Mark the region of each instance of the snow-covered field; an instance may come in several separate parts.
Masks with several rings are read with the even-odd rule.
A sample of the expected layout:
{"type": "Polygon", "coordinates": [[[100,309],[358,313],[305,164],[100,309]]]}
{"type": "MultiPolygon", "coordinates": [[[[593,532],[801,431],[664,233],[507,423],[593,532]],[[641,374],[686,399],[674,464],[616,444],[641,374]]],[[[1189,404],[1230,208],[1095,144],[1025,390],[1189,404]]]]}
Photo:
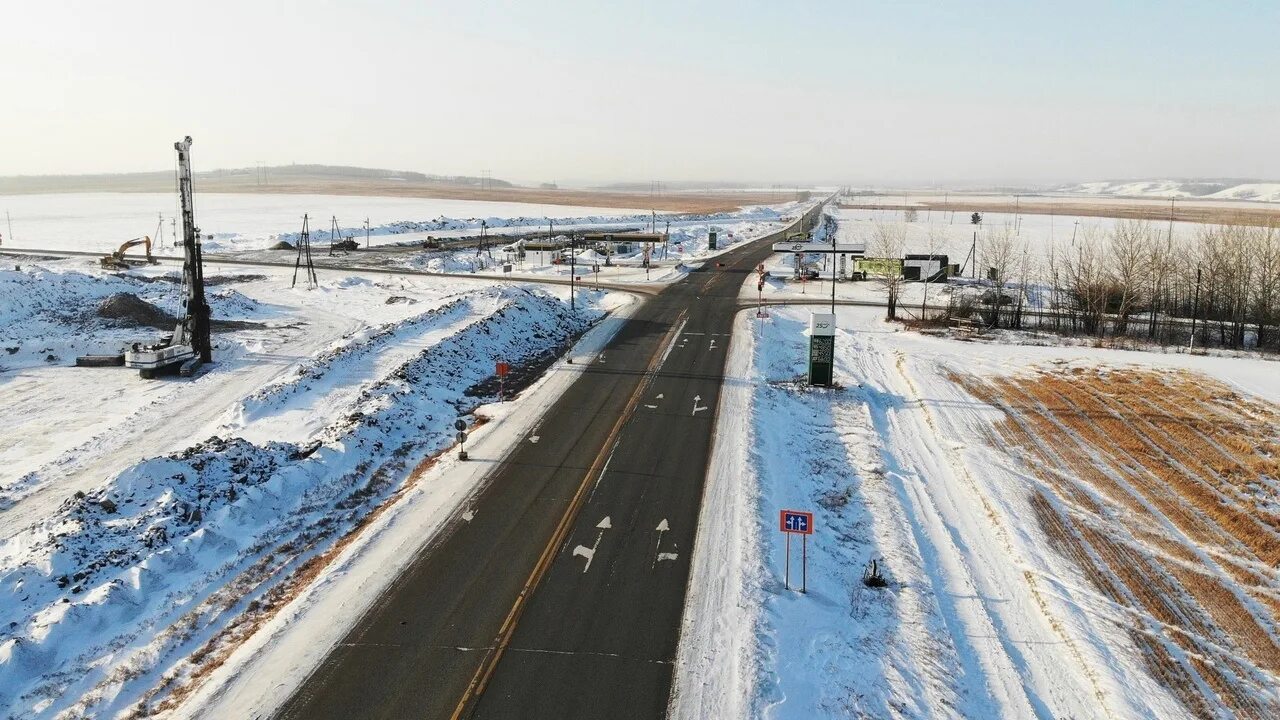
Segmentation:
{"type": "Polygon", "coordinates": [[[1123,181],[1083,183],[1062,188],[1062,192],[1121,197],[1192,198],[1223,200],[1243,200],[1263,202],[1280,202],[1280,183],[1272,182],[1189,181],[1173,180],[1156,180],[1152,181],[1123,181]]]}
{"type": "MultiPolygon", "coordinates": [[[[454,471],[445,480],[433,475],[443,463],[429,461],[454,445],[453,421],[508,416],[528,398],[493,406],[494,362],[505,359],[530,381],[605,313],[630,302],[626,295],[579,291],[576,315],[569,310],[566,290],[441,279],[370,276],[321,270],[318,290],[291,289],[284,271],[206,271],[215,321],[215,362],[194,379],[145,381],[122,368],[73,368],[76,354],[117,351],[126,341],[156,339],[165,327],[133,327],[95,312],[104,299],[127,292],[169,313],[177,308],[176,270],[161,266],[113,276],[82,259],[32,262],[16,257],[0,277],[0,403],[8,412],[0,447],[0,701],[5,717],[111,716],[129,710],[158,711],[172,706],[260,627],[272,623],[336,557],[352,552],[353,531],[382,521],[382,533],[394,536],[402,497],[416,497],[412,538],[421,541],[457,508],[483,473],[454,471]],[[414,490],[424,478],[433,478],[429,491],[414,490]]],[[[351,616],[338,611],[325,617],[329,625],[351,616]]]]}
{"type": "MultiPolygon", "coordinates": [[[[735,328],[675,680],[673,717],[1275,717],[1280,707],[1279,577],[1275,565],[1280,515],[1274,438],[1280,431],[1280,388],[1273,363],[1259,360],[969,342],[908,332],[884,322],[881,308],[839,309],[835,390],[803,385],[808,309],[776,307],[764,322],[744,311],[735,328]],[[776,528],[782,508],[814,511],[816,534],[809,540],[808,594],[783,589],[783,538],[776,528]],[[889,587],[869,588],[860,581],[865,564],[879,559],[889,587]],[[1034,393],[1072,389],[1085,393],[1070,405],[1034,393]]],[[[799,581],[799,539],[792,543],[792,583],[799,581]]]]}
{"type": "MultiPolygon", "coordinates": [[[[200,193],[196,199],[197,219],[203,234],[213,236],[204,243],[207,253],[265,249],[282,240],[294,243],[301,229],[303,213],[309,214],[313,243],[328,246],[331,216],[338,219],[341,236],[354,236],[364,245],[366,217],[370,226],[370,245],[420,241],[428,236],[444,238],[478,234],[482,223],[494,232],[529,233],[549,231],[549,220],[557,229],[638,229],[649,225],[654,216],[642,207],[633,210],[457,200],[317,195],[200,193]]],[[[9,225],[0,228],[7,247],[107,252],[116,248],[124,241],[145,234],[162,241],[157,253],[173,253],[172,219],[176,214],[174,194],[85,193],[0,196],[0,209],[9,212],[9,225]]],[[[723,223],[730,232],[736,224],[766,221],[780,216],[766,208],[747,208],[739,212],[707,215],[657,215],[659,231],[671,219],[674,235],[681,242],[693,242],[709,223],[723,223]]],[[[786,208],[797,204],[784,202],[777,207],[786,208]]]]}

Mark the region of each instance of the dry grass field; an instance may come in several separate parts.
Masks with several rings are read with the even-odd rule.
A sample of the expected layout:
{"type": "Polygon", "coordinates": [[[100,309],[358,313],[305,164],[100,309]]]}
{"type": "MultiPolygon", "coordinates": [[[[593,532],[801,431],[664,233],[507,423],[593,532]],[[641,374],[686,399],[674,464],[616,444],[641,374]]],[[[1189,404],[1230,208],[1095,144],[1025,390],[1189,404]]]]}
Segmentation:
{"type": "Polygon", "coordinates": [[[1217,716],[1223,707],[1240,718],[1280,717],[1280,707],[1257,689],[1277,687],[1280,670],[1280,413],[1273,406],[1244,397],[1212,379],[1186,372],[1076,369],[1011,378],[952,377],[976,398],[1003,410],[1005,417],[993,430],[989,442],[1038,481],[1029,496],[1039,524],[1055,550],[1073,561],[1096,590],[1119,611],[1117,621],[1140,650],[1152,675],[1169,688],[1195,717],[1217,716]]]}
{"type": "MultiPolygon", "coordinates": [[[[728,191],[661,193],[495,186],[490,188],[431,180],[400,179],[300,173],[276,174],[263,184],[250,172],[219,172],[198,174],[195,180],[199,192],[247,194],[310,194],[426,198],[647,210],[692,213],[732,212],[745,205],[773,204],[795,200],[795,192],[744,192],[728,191]]],[[[88,192],[174,192],[172,173],[135,173],[120,175],[28,177],[0,178],[0,194],[88,192]]]]}

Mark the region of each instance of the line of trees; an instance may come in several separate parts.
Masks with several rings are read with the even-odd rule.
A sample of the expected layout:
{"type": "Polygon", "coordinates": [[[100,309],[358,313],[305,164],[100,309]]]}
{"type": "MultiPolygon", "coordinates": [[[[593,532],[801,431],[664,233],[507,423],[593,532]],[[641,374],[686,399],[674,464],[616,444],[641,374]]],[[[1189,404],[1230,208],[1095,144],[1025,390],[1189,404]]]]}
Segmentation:
{"type": "Polygon", "coordinates": [[[1035,328],[1102,337],[1133,337],[1168,344],[1280,350],[1280,230],[1273,226],[1204,225],[1188,236],[1143,220],[1121,220],[1104,230],[1088,228],[1068,242],[1056,242],[1036,253],[1008,226],[992,229],[983,239],[979,250],[983,268],[989,268],[989,287],[978,308],[988,325],[1019,328],[1034,324],[1035,328]]]}

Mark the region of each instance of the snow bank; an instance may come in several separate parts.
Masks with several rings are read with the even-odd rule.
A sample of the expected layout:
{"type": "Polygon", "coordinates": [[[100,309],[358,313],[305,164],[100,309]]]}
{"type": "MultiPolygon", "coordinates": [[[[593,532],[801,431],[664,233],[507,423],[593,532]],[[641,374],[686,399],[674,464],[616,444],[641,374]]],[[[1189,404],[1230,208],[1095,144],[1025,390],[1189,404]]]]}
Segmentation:
{"type": "MultiPolygon", "coordinates": [[[[399,489],[410,468],[453,443],[453,422],[483,401],[467,391],[487,379],[497,357],[519,365],[557,351],[599,315],[593,311],[571,315],[563,302],[538,290],[510,287],[476,291],[460,302],[487,303],[488,311],[428,346],[379,379],[363,384],[355,402],[342,410],[316,439],[306,444],[213,437],[180,453],[139,462],[94,490],[66,500],[54,514],[0,543],[0,588],[10,600],[0,606],[0,704],[18,719],[62,714],[106,715],[163,702],[164,695],[254,618],[286,602],[287,577],[359,524],[399,489]]],[[[250,412],[265,413],[306,391],[308,386],[359,363],[358,350],[338,350],[306,367],[292,381],[268,388],[245,403],[250,412]]],[[[429,324],[451,313],[447,304],[404,322],[429,324]]]]}

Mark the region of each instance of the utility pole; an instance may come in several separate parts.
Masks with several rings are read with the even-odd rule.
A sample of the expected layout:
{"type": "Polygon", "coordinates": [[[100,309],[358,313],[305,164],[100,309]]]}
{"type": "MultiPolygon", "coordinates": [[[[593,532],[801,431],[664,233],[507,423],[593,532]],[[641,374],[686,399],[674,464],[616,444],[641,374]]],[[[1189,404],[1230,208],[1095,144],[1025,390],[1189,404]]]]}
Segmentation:
{"type": "Polygon", "coordinates": [[[6,210],[6,219],[8,227],[9,235],[9,239],[12,244],[15,240],[12,229],[12,226],[10,214],[8,210],[6,210]]]}
{"type": "Polygon", "coordinates": [[[1194,343],[1196,327],[1196,323],[1198,316],[1199,301],[1201,285],[1201,268],[1197,268],[1195,295],[1193,303],[1193,313],[1191,331],[1190,336],[1189,349],[1194,349],[1194,343]]]}
{"type": "Polygon", "coordinates": [[[366,249],[368,249],[370,245],[370,220],[367,216],[364,222],[364,226],[366,233],[366,249]]]}
{"type": "Polygon", "coordinates": [[[309,225],[309,216],[304,213],[303,226],[297,245],[297,255],[291,288],[296,286],[298,269],[305,263],[306,268],[304,274],[308,290],[318,286],[318,281],[314,268],[311,252],[309,225]]]}
{"type": "Polygon", "coordinates": [[[831,304],[831,312],[833,319],[833,326],[834,326],[836,294],[836,247],[837,233],[831,232],[832,248],[829,265],[832,276],[831,281],[832,285],[831,304]]]}

